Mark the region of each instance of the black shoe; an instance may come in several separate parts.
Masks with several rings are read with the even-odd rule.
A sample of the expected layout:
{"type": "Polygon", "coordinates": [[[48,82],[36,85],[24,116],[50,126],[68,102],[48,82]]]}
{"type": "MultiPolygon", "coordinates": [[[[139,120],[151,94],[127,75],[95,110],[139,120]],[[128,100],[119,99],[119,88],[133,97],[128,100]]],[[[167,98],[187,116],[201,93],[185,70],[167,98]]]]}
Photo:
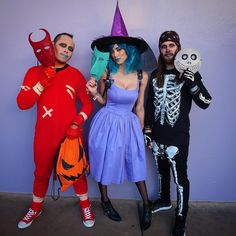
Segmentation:
{"type": "Polygon", "coordinates": [[[172,232],[172,236],[185,236],[185,218],[182,216],[176,216],[174,228],[172,232]]]}
{"type": "Polygon", "coordinates": [[[157,199],[157,200],[153,202],[152,207],[152,213],[157,213],[155,212],[161,211],[168,210],[172,208],[171,202],[169,201],[164,201],[161,199],[157,199]]]}
{"type": "Polygon", "coordinates": [[[152,216],[152,205],[150,201],[148,205],[143,205],[143,212],[141,225],[143,230],[145,230],[149,228],[151,224],[152,216]]]}
{"type": "Polygon", "coordinates": [[[116,221],[120,221],[122,220],[119,214],[113,207],[110,201],[110,200],[109,198],[107,202],[101,201],[102,207],[105,215],[112,220],[116,221]]]}

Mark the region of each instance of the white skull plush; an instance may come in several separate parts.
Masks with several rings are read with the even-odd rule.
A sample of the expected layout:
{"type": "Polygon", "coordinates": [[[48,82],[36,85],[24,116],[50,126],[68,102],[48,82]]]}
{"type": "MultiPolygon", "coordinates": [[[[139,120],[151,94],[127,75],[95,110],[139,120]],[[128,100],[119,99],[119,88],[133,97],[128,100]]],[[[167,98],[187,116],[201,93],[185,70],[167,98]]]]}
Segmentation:
{"type": "Polygon", "coordinates": [[[201,58],[200,54],[197,50],[189,48],[185,48],[185,49],[180,50],[177,54],[175,58],[174,64],[176,69],[181,73],[185,70],[187,69],[195,73],[198,71],[199,71],[201,64],[201,58]]]}

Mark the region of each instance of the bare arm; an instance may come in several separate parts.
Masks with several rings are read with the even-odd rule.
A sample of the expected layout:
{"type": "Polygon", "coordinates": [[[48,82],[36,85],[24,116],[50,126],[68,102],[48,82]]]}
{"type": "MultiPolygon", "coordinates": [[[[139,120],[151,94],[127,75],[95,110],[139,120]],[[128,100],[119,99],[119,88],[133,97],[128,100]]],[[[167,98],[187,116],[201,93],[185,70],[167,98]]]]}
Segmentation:
{"type": "Polygon", "coordinates": [[[140,120],[141,126],[143,130],[144,124],[144,117],[145,113],[144,109],[144,105],[145,91],[147,86],[148,78],[148,74],[145,72],[143,72],[143,78],[140,83],[141,83],[140,85],[138,98],[136,104],[135,111],[140,120]]]}

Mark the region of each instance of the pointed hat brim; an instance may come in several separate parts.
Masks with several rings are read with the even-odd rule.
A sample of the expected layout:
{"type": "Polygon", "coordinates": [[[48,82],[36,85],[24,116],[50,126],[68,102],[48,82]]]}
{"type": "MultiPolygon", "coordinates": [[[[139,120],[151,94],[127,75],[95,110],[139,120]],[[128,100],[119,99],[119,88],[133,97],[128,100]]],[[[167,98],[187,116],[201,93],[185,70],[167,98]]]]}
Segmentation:
{"type": "Polygon", "coordinates": [[[101,37],[93,41],[91,45],[92,50],[93,50],[95,46],[101,51],[106,52],[108,51],[109,45],[125,43],[126,44],[136,46],[141,53],[142,53],[147,50],[148,46],[148,45],[144,39],[135,37],[123,36],[103,36],[105,37],[101,37]]]}

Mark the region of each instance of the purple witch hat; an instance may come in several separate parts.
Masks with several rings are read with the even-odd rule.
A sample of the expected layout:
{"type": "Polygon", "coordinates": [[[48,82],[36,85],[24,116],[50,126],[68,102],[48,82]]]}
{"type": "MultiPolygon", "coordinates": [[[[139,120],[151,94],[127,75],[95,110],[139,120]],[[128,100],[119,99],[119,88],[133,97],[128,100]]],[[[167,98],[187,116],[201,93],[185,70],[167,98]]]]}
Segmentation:
{"type": "Polygon", "coordinates": [[[145,51],[148,47],[147,43],[141,38],[134,37],[130,37],[128,34],[125,24],[118,5],[118,0],[117,3],[114,17],[110,36],[105,36],[97,39],[92,42],[91,47],[93,50],[95,46],[101,51],[108,51],[108,46],[114,44],[125,43],[131,45],[137,46],[141,53],[145,51]]]}
{"type": "Polygon", "coordinates": [[[120,11],[119,9],[118,2],[117,0],[117,4],[114,17],[113,20],[113,22],[111,32],[111,36],[121,36],[128,37],[128,33],[122,16],[120,11]]]}

